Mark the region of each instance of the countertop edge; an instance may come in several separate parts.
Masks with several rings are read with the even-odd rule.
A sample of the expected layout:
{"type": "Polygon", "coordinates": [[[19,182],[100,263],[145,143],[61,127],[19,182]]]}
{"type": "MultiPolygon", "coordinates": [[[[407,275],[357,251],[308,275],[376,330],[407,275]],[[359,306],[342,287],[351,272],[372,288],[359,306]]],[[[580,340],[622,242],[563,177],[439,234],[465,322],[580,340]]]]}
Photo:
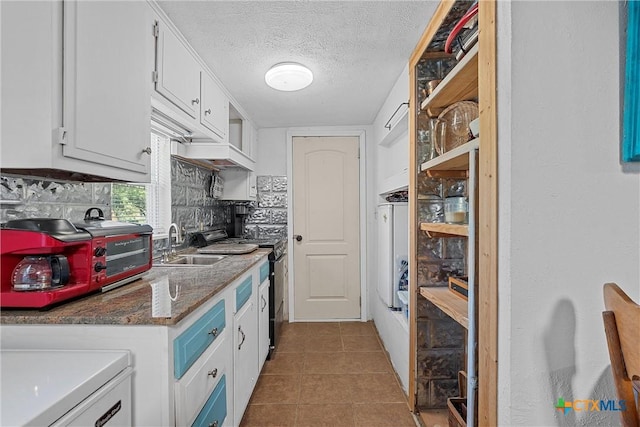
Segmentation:
{"type": "Polygon", "coordinates": [[[267,248],[262,248],[244,255],[230,255],[224,260],[213,266],[192,267],[186,268],[157,266],[148,271],[142,279],[104,293],[95,293],[45,310],[31,309],[0,309],[0,325],[5,326],[35,325],[46,326],[52,325],[71,326],[75,325],[96,326],[174,326],[193,312],[226,289],[239,278],[265,259],[272,250],[267,248]],[[175,305],[175,310],[171,318],[155,318],[151,316],[151,288],[149,284],[153,279],[165,275],[175,284],[180,284],[181,299],[175,305]],[[209,287],[201,286],[201,275],[212,280],[213,284],[209,287]]]}

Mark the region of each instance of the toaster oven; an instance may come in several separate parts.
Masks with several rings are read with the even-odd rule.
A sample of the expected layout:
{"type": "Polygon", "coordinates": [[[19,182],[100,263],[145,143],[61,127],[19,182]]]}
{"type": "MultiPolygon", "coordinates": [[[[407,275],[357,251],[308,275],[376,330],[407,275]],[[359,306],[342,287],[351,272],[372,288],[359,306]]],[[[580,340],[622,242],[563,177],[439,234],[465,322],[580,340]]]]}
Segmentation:
{"type": "Polygon", "coordinates": [[[101,210],[92,207],[85,215],[84,221],[75,224],[63,219],[26,219],[9,221],[0,227],[0,257],[1,269],[0,274],[0,307],[42,308],[99,290],[105,291],[128,283],[141,277],[152,266],[152,226],[105,220],[101,210]],[[29,262],[38,263],[38,268],[30,269],[29,262]],[[29,279],[36,285],[30,287],[29,279]],[[47,262],[51,263],[51,268],[47,268],[47,262]],[[17,279],[17,269],[21,275],[17,279]],[[94,211],[98,214],[92,217],[94,211]]]}

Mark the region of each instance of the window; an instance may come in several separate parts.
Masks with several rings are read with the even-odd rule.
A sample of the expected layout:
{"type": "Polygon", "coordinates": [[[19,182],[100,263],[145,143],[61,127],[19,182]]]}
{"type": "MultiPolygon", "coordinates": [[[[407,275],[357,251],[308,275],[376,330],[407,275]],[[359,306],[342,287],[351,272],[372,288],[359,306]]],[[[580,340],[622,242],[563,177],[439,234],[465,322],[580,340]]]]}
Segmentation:
{"type": "Polygon", "coordinates": [[[165,237],[171,220],[171,178],[170,155],[170,141],[167,137],[152,133],[150,143],[151,151],[151,182],[147,184],[126,184],[116,183],[112,184],[111,198],[112,208],[112,220],[127,222],[152,225],[154,231],[154,237],[165,237]]]}

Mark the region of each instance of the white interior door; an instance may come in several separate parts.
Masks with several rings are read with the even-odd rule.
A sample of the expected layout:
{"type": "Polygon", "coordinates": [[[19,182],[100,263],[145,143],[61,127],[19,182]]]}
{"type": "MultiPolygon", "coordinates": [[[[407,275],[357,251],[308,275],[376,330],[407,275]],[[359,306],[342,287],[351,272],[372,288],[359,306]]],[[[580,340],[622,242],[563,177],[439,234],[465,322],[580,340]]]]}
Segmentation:
{"type": "Polygon", "coordinates": [[[359,182],[359,137],[294,137],[292,141],[293,161],[293,238],[291,242],[294,261],[294,316],[296,320],[355,319],[360,317],[360,269],[359,182]]]}

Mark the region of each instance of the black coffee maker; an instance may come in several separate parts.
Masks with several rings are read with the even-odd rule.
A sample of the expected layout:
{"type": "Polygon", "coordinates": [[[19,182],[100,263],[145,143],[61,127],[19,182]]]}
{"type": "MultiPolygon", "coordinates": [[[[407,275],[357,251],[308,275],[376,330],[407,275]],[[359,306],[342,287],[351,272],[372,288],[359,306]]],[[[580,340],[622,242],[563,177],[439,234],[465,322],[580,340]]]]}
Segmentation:
{"type": "Polygon", "coordinates": [[[226,230],[228,237],[233,238],[239,238],[244,237],[244,230],[245,222],[247,217],[250,213],[250,207],[245,204],[233,204],[229,206],[230,212],[230,220],[226,226],[226,230]]]}

